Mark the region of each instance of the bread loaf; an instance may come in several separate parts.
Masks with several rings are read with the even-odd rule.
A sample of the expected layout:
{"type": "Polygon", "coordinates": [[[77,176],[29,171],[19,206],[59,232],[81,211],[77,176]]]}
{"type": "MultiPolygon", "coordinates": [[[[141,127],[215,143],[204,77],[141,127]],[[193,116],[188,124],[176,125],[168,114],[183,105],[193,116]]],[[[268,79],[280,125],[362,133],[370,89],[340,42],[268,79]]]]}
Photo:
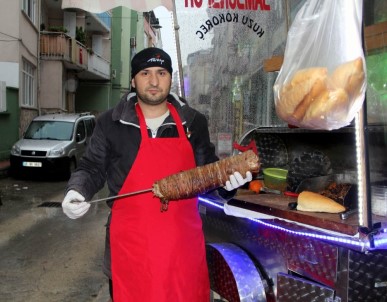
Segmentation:
{"type": "Polygon", "coordinates": [[[317,80],[320,84],[326,82],[327,76],[327,68],[314,67],[312,68],[302,69],[295,73],[295,74],[289,83],[287,84],[281,89],[279,97],[279,101],[276,106],[277,113],[279,117],[285,120],[289,120],[289,119],[295,111],[297,107],[304,99],[307,95],[313,88],[317,80]]]}
{"type": "Polygon", "coordinates": [[[338,213],[345,211],[346,209],[344,206],[331,199],[320,194],[308,191],[304,191],[299,194],[297,201],[297,210],[301,211],[312,212],[338,213]]]}
{"type": "Polygon", "coordinates": [[[338,122],[339,121],[344,122],[347,116],[349,101],[348,95],[345,90],[340,88],[335,90],[331,91],[326,90],[315,99],[310,105],[306,111],[302,121],[303,124],[308,125],[318,124],[320,125],[326,123],[330,121],[338,122]]]}
{"type": "Polygon", "coordinates": [[[315,100],[318,97],[325,91],[326,91],[326,86],[325,79],[317,79],[315,83],[313,85],[311,90],[310,91],[298,105],[292,115],[293,118],[298,121],[301,121],[305,114],[307,110],[315,100]]]}
{"type": "Polygon", "coordinates": [[[298,126],[302,126],[312,128],[324,128],[335,127],[347,124],[347,116],[353,101],[359,94],[362,88],[365,79],[365,75],[363,65],[363,59],[361,57],[344,63],[336,67],[330,77],[326,68],[320,67],[313,67],[304,69],[297,71],[288,83],[286,82],[280,91],[276,105],[276,111],[278,116],[289,123],[298,126]]]}
{"type": "Polygon", "coordinates": [[[342,64],[337,67],[333,72],[330,78],[329,83],[333,88],[340,88],[345,89],[349,96],[352,97],[356,96],[360,91],[365,76],[363,66],[363,61],[361,57],[356,59],[342,64]]]}

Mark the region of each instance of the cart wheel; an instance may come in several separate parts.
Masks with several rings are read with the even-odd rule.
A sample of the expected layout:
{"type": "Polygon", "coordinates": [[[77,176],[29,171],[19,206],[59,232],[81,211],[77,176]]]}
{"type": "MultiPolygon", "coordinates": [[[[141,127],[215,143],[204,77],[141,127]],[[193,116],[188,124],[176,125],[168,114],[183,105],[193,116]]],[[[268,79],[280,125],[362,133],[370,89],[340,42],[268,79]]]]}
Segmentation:
{"type": "Polygon", "coordinates": [[[247,302],[247,301],[256,302],[266,302],[266,295],[263,282],[253,262],[249,257],[242,249],[235,245],[230,243],[216,243],[206,245],[208,267],[210,276],[211,296],[212,301],[247,302]]]}

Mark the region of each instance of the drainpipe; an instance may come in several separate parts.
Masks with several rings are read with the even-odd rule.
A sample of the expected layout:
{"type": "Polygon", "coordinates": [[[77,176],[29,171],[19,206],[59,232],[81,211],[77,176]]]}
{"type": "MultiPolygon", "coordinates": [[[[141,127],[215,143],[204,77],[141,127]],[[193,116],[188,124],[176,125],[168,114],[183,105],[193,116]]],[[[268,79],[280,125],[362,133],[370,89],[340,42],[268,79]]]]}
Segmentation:
{"type": "Polygon", "coordinates": [[[41,82],[40,67],[41,62],[40,57],[40,44],[41,32],[40,28],[41,14],[41,1],[43,0],[39,0],[38,3],[38,34],[37,53],[37,101],[38,115],[41,115],[40,96],[40,84],[41,82]]]}

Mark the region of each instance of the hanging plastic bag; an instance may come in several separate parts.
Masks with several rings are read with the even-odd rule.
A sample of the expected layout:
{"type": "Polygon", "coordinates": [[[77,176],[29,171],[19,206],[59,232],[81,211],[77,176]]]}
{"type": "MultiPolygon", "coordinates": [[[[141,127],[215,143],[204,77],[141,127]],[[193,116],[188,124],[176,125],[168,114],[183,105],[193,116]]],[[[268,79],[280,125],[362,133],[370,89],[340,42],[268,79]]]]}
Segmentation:
{"type": "Polygon", "coordinates": [[[297,14],[289,30],[286,45],[283,64],[273,87],[276,111],[279,117],[291,125],[305,128],[331,130],[340,128],[349,125],[362,106],[364,101],[366,86],[366,69],[361,35],[362,21],[362,1],[347,1],[307,0],[297,14]]]}

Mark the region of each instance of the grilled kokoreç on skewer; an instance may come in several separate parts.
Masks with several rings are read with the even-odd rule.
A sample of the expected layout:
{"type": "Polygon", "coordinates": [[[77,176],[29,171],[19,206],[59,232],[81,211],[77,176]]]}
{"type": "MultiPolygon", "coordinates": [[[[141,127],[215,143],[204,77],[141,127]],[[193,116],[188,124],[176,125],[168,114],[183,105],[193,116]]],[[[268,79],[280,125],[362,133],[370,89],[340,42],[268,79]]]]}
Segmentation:
{"type": "Polygon", "coordinates": [[[160,198],[162,204],[161,208],[162,212],[167,210],[169,201],[190,198],[224,185],[229,178],[234,172],[239,172],[243,177],[248,171],[253,172],[258,172],[260,168],[260,164],[258,156],[251,150],[232,156],[225,158],[213,163],[198,167],[168,176],[154,183],[152,191],[155,196],[160,198]]]}

